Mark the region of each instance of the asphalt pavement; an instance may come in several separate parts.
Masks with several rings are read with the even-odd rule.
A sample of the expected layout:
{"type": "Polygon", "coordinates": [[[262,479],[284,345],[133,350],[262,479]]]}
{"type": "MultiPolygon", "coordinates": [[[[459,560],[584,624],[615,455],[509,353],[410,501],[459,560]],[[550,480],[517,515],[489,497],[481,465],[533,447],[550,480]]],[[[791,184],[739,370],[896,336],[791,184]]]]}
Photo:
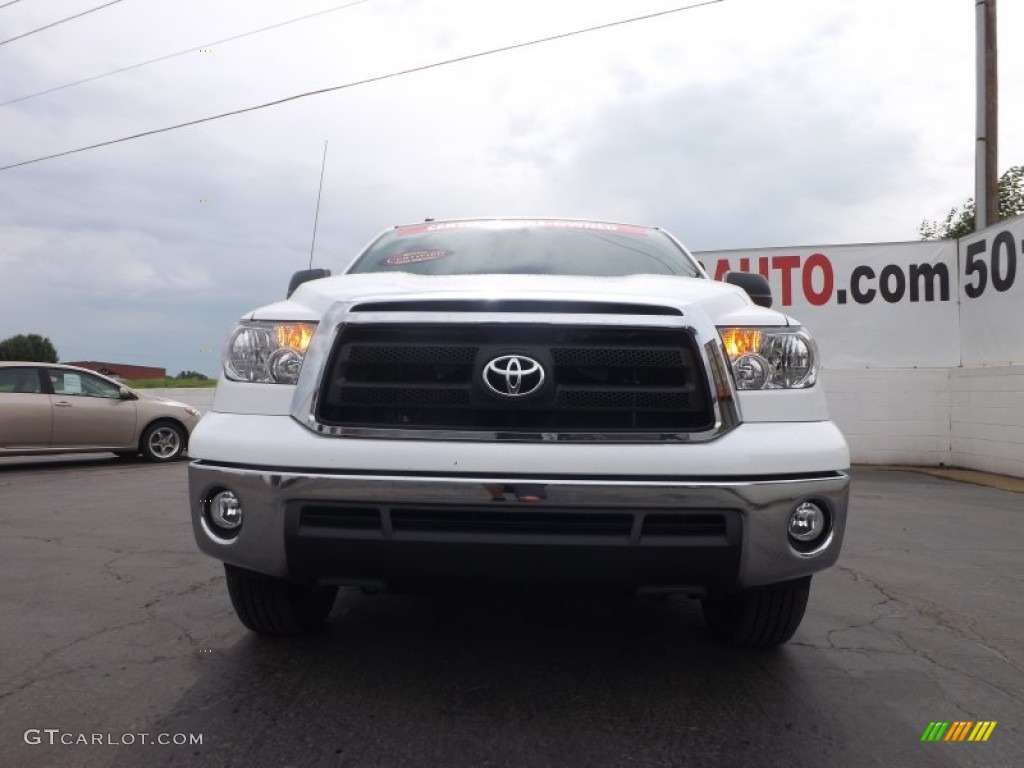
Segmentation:
{"type": "Polygon", "coordinates": [[[0,766],[559,766],[1021,766],[1024,754],[1024,495],[915,473],[856,470],[846,545],[839,566],[815,578],[806,620],[790,645],[771,652],[736,651],[713,645],[704,632],[697,604],[683,599],[429,599],[343,592],[326,632],[306,639],[270,640],[250,635],[233,616],[219,564],[197,552],[186,515],[186,462],[154,465],[98,457],[37,460],[0,465],[0,766]],[[934,721],[996,721],[987,742],[920,741],[934,721]]]}

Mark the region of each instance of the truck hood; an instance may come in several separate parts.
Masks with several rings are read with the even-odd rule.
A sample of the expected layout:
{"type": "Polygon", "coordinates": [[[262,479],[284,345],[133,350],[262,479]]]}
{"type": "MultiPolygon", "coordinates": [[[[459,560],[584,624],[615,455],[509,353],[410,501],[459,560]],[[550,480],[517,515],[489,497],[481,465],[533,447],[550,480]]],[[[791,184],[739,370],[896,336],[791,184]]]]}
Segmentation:
{"type": "Polygon", "coordinates": [[[704,279],[659,275],[636,275],[624,277],[565,276],[557,275],[419,275],[408,273],[367,273],[335,276],[302,284],[289,299],[262,307],[244,317],[253,320],[319,320],[335,303],[420,299],[508,299],[609,301],[674,306],[686,312],[698,309],[716,324],[759,325],[787,325],[790,320],[782,313],[754,305],[743,290],[728,284],[704,279]]]}

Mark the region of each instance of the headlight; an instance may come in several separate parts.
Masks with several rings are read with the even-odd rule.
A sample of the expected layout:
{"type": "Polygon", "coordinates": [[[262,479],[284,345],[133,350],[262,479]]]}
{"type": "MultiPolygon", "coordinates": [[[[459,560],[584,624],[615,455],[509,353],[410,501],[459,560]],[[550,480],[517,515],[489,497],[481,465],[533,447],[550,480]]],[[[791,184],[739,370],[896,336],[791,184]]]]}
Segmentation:
{"type": "Polygon", "coordinates": [[[815,385],[817,376],[817,348],[811,336],[802,328],[784,327],[727,327],[718,329],[730,360],[738,390],[786,389],[805,388],[815,385]]]}
{"type": "Polygon", "coordinates": [[[244,321],[234,330],[228,340],[223,357],[223,368],[227,378],[238,381],[265,383],[293,384],[297,382],[304,355],[316,328],[316,323],[300,322],[244,321]]]}

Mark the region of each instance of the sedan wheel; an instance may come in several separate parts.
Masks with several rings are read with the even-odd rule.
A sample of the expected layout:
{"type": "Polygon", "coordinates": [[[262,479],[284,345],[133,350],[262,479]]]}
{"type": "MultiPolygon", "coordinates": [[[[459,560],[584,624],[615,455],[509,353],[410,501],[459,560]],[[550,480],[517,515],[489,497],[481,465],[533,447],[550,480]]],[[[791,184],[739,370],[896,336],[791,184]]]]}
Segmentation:
{"type": "Polygon", "coordinates": [[[140,445],[143,456],[149,461],[158,462],[164,462],[176,459],[185,451],[185,433],[182,428],[174,424],[164,422],[151,425],[145,430],[140,445]]]}

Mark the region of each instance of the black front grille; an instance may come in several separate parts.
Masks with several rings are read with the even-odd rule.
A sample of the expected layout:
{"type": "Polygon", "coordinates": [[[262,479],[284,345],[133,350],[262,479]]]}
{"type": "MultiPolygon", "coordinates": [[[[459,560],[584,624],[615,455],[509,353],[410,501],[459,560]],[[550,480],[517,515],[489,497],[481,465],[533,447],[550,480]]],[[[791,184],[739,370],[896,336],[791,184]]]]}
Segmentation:
{"type": "Polygon", "coordinates": [[[307,534],[315,532],[346,531],[360,530],[381,531],[381,512],[378,508],[370,506],[315,505],[310,504],[302,507],[300,519],[300,532],[307,534]]]}
{"type": "Polygon", "coordinates": [[[330,357],[317,408],[317,421],[328,426],[403,429],[608,433],[621,432],[684,432],[711,429],[714,419],[704,369],[693,333],[686,329],[584,325],[491,323],[380,324],[345,325],[330,357]],[[482,371],[489,362],[505,355],[516,355],[539,362],[545,372],[545,381],[533,394],[504,398],[485,387],[482,371]]]}
{"type": "Polygon", "coordinates": [[[434,534],[438,537],[476,535],[507,537],[573,536],[578,537],[615,537],[623,543],[639,543],[668,538],[736,543],[738,534],[738,514],[732,510],[684,510],[680,511],[607,508],[582,508],[536,504],[443,505],[431,504],[406,504],[391,506],[321,502],[300,502],[292,505],[292,515],[296,515],[295,534],[300,537],[327,538],[353,536],[364,539],[367,535],[386,538],[401,537],[405,534],[434,534]]]}
{"type": "Polygon", "coordinates": [[[642,537],[666,537],[725,536],[727,532],[726,516],[719,513],[696,514],[652,513],[645,516],[642,527],[642,537]]]}
{"type": "Polygon", "coordinates": [[[595,535],[629,537],[632,526],[632,515],[627,513],[591,512],[567,512],[547,511],[529,512],[519,511],[511,512],[489,509],[456,510],[439,508],[397,508],[390,511],[393,530],[397,532],[407,531],[449,533],[478,533],[542,535],[595,535]]]}

